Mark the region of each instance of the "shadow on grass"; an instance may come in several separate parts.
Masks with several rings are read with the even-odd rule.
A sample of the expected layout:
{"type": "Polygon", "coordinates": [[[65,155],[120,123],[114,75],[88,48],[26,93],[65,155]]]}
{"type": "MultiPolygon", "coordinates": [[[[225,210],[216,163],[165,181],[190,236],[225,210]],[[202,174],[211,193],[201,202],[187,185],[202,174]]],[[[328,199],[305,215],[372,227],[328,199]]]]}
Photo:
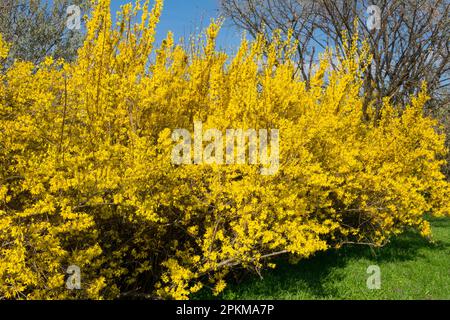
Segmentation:
{"type": "Polygon", "coordinates": [[[211,296],[211,289],[204,289],[192,299],[234,299],[249,296],[255,299],[281,299],[288,299],[292,297],[298,297],[299,292],[305,292],[305,298],[324,299],[338,296],[338,291],[333,284],[343,280],[344,276],[342,269],[355,260],[367,262],[367,266],[371,264],[379,264],[393,262],[413,261],[424,257],[424,252],[446,251],[450,252],[450,239],[446,236],[450,227],[450,219],[445,219],[430,218],[433,229],[445,235],[443,241],[438,239],[432,243],[415,232],[407,232],[396,238],[383,248],[373,249],[366,246],[354,245],[349,245],[339,249],[332,249],[325,252],[320,252],[308,259],[301,260],[298,264],[290,264],[285,257],[274,260],[277,266],[275,270],[267,270],[262,273],[263,280],[253,274],[243,271],[237,271],[228,279],[229,287],[223,294],[217,297],[211,296]]]}

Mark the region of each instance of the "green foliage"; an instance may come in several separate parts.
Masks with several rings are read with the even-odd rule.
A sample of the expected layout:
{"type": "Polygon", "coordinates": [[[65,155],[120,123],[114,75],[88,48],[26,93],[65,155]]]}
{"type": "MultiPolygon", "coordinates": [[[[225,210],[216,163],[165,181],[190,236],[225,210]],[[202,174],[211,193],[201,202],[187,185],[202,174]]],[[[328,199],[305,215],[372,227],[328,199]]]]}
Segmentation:
{"type": "Polygon", "coordinates": [[[56,59],[63,58],[67,60],[73,60],[76,56],[78,48],[82,45],[84,34],[84,30],[70,30],[66,24],[68,16],[67,12],[67,8],[72,5],[76,5],[80,7],[82,13],[87,11],[90,6],[90,0],[55,0],[50,2],[46,0],[2,0],[0,7],[0,32],[3,36],[4,40],[11,44],[9,60],[11,62],[17,59],[39,63],[47,56],[52,56],[56,59]]]}

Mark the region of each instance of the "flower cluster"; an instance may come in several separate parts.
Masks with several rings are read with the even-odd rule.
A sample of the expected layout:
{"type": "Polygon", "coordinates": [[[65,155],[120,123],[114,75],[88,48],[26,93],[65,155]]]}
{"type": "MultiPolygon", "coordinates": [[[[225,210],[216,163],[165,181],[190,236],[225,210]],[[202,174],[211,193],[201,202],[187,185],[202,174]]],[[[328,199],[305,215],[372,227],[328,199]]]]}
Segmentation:
{"type": "MultiPolygon", "coordinates": [[[[243,40],[237,53],[231,57],[215,49],[215,40],[221,25],[212,21],[202,40],[189,51],[176,44],[171,33],[158,49],[154,48],[155,30],[163,5],[160,0],[151,8],[148,1],[124,6],[114,24],[110,14],[110,0],[97,0],[87,27],[87,37],[75,63],[49,59],[38,65],[19,60],[0,74],[0,298],[53,299],[109,299],[136,294],[182,299],[208,285],[217,293],[225,289],[227,276],[236,266],[257,270],[270,264],[270,257],[284,253],[297,260],[351,242],[383,245],[392,237],[411,227],[429,237],[431,229],[424,218],[425,214],[441,215],[449,213],[449,185],[441,171],[445,153],[444,136],[437,133],[437,123],[422,112],[427,96],[425,88],[406,109],[400,110],[386,98],[380,115],[376,114],[373,101],[366,109],[362,89],[362,75],[370,59],[366,45],[359,45],[356,37],[347,41],[346,55],[334,57],[336,68],[329,67],[330,54],[325,54],[312,80],[306,84],[296,72],[295,41],[275,34],[272,39],[243,40]],[[275,175],[261,175],[259,164],[221,165],[217,164],[177,165],[172,162],[172,131],[178,128],[193,128],[194,122],[202,122],[204,130],[214,128],[225,133],[228,128],[279,128],[279,168],[275,175]],[[64,285],[66,267],[72,265],[80,266],[82,289],[70,291],[64,285]]],[[[0,39],[0,64],[9,47],[0,39]]]]}

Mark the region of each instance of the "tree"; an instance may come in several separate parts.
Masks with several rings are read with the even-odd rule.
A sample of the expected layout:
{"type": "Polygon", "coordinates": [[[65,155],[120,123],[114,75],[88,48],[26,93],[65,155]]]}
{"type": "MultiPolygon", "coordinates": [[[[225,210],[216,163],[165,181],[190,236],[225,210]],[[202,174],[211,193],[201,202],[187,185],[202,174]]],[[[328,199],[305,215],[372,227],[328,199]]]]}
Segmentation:
{"type": "Polygon", "coordinates": [[[366,40],[370,45],[373,61],[365,76],[365,93],[368,102],[375,96],[380,102],[382,97],[391,96],[395,103],[401,102],[405,104],[410,96],[419,90],[422,81],[426,80],[433,99],[429,105],[434,108],[438,106],[448,106],[449,99],[448,88],[450,84],[449,40],[450,31],[450,0],[381,0],[377,1],[355,0],[319,0],[315,1],[303,0],[221,0],[221,5],[224,15],[230,18],[236,25],[245,29],[253,36],[259,33],[269,34],[278,29],[286,36],[291,29],[298,42],[297,54],[299,72],[306,81],[310,80],[318,53],[328,46],[340,48],[344,47],[343,31],[348,33],[350,42],[353,35],[358,32],[362,40],[366,40]]]}
{"type": "MultiPolygon", "coordinates": [[[[342,68],[317,74],[307,91],[305,84],[295,72],[297,61],[291,58],[296,43],[275,38],[267,47],[262,36],[255,41],[243,41],[237,54],[229,57],[215,48],[220,24],[212,23],[194,46],[202,50],[186,51],[169,33],[161,46],[155,47],[155,30],[162,12],[163,0],[156,0],[154,8],[125,6],[114,25],[109,13],[110,0],[99,0],[87,26],[86,39],[74,63],[35,66],[24,62],[13,63],[0,82],[0,299],[185,299],[205,287],[211,287],[216,295],[225,289],[227,277],[236,270],[254,270],[259,273],[263,267],[273,266],[271,259],[282,254],[296,262],[319,252],[355,243],[377,247],[387,244],[390,238],[411,229],[430,237],[431,230],[424,214],[439,217],[450,213],[450,184],[439,170],[445,148],[442,136],[433,130],[435,122],[422,113],[427,94],[421,91],[410,107],[400,114],[390,102],[376,124],[362,121],[361,77],[368,52],[358,53],[355,38],[342,60],[342,68]],[[203,134],[212,137],[203,156],[216,159],[210,164],[178,164],[174,156],[178,142],[196,141],[203,134]],[[232,147],[232,161],[220,162],[219,150],[225,146],[218,140],[232,128],[236,128],[232,144],[244,142],[244,153],[232,147]],[[251,133],[247,145],[245,133],[274,128],[281,133],[282,147],[251,133]],[[81,290],[67,290],[63,275],[81,269],[81,290]],[[263,176],[261,170],[279,162],[280,170],[274,175],[263,176]],[[266,151],[255,158],[246,149],[256,149],[253,140],[266,151]],[[259,159],[256,166],[250,158],[259,159]]],[[[0,58],[7,50],[0,40],[0,58]]],[[[323,59],[321,70],[327,70],[328,63],[323,59]]]]}
{"type": "Polygon", "coordinates": [[[82,29],[77,30],[69,28],[66,24],[71,13],[69,7],[73,5],[78,6],[82,14],[88,10],[90,6],[90,0],[55,0],[50,2],[46,0],[2,0],[0,7],[0,31],[5,41],[11,44],[9,59],[10,63],[16,59],[30,61],[34,63],[39,63],[47,56],[52,56],[57,59],[62,58],[71,61],[76,56],[77,50],[81,45],[84,37],[84,33],[82,29]]]}

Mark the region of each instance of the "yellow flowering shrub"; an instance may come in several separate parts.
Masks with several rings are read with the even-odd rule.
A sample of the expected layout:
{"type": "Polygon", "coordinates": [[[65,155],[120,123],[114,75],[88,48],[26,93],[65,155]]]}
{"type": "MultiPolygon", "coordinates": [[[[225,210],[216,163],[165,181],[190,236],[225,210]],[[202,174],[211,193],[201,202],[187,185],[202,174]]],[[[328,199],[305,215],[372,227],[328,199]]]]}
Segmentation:
{"type": "MultiPolygon", "coordinates": [[[[162,0],[157,0],[152,10],[148,1],[124,6],[115,24],[111,18],[109,0],[97,0],[88,24],[86,39],[76,62],[53,61],[50,57],[40,65],[18,60],[0,76],[0,299],[109,299],[139,295],[184,299],[208,284],[217,295],[226,287],[226,275],[237,266],[257,270],[267,265],[273,256],[284,253],[295,260],[308,257],[316,252],[353,242],[383,245],[388,239],[410,227],[429,237],[430,229],[423,214],[443,215],[449,212],[449,185],[440,170],[445,155],[444,136],[437,133],[437,123],[422,112],[427,96],[425,87],[406,109],[400,111],[385,98],[381,116],[376,119],[372,106],[363,118],[362,74],[370,59],[366,45],[357,46],[357,38],[349,39],[346,57],[337,57],[338,69],[329,68],[330,54],[324,56],[313,79],[306,85],[297,74],[293,54],[296,42],[275,34],[273,39],[244,40],[233,58],[215,49],[215,40],[221,24],[213,22],[206,32],[204,41],[190,54],[169,35],[159,48],[153,48],[156,27],[162,8],[162,0]],[[202,121],[204,129],[251,128],[261,129],[278,128],[280,133],[280,166],[276,175],[260,175],[260,165],[174,165],[171,160],[173,144],[171,133],[178,128],[192,129],[195,121],[202,121]],[[72,264],[81,268],[82,290],[67,290],[65,284],[66,270],[72,264]]],[[[7,45],[0,39],[0,63],[7,54],[7,45]]]]}

